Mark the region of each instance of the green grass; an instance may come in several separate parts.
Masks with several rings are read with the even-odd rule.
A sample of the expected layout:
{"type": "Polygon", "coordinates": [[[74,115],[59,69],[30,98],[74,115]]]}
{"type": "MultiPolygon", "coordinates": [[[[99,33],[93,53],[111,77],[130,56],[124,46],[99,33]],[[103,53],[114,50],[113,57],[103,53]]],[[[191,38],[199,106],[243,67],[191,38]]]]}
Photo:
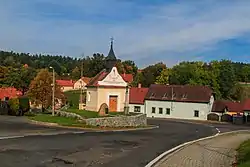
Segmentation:
{"type": "Polygon", "coordinates": [[[144,126],[140,127],[99,127],[89,126],[83,123],[78,122],[76,119],[72,118],[56,116],[52,116],[51,114],[40,114],[36,115],[28,116],[28,118],[35,121],[51,123],[55,123],[62,126],[73,127],[79,127],[83,128],[98,129],[108,130],[123,129],[140,128],[145,128],[144,126]]]}
{"type": "MultiPolygon", "coordinates": [[[[72,102],[72,104],[71,108],[73,108],[77,109],[79,106],[80,92],[80,90],[75,90],[71,91],[68,91],[64,92],[64,93],[66,97],[68,102],[72,102]]],[[[86,93],[83,93],[83,97],[87,96],[86,95],[86,93]]]]}
{"type": "Polygon", "coordinates": [[[239,165],[236,167],[250,167],[250,140],[248,140],[244,142],[239,146],[239,148],[237,149],[238,153],[238,159],[239,165]]]}
{"type": "Polygon", "coordinates": [[[47,114],[39,114],[37,115],[28,117],[32,120],[43,122],[56,123],[59,125],[66,126],[75,126],[82,127],[86,125],[78,122],[77,121],[77,120],[72,118],[64,117],[54,116],[47,114]]]}
{"type": "MultiPolygon", "coordinates": [[[[106,116],[100,116],[99,117],[98,112],[93,111],[81,110],[71,108],[69,109],[68,109],[65,111],[75,113],[83,117],[84,118],[96,118],[101,117],[114,116],[125,115],[124,112],[108,112],[110,113],[106,116]]],[[[137,113],[129,113],[129,116],[137,115],[137,113]]]]}

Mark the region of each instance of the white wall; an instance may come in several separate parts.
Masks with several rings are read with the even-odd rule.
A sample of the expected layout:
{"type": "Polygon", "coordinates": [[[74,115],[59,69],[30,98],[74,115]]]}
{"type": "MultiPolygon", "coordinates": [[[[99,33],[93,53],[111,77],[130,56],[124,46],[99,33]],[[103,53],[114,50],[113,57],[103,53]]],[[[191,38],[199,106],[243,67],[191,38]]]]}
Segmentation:
{"type": "Polygon", "coordinates": [[[147,117],[151,117],[166,118],[172,118],[187,119],[206,120],[207,120],[207,114],[211,112],[211,105],[208,103],[188,103],[180,102],[160,101],[155,101],[145,100],[145,105],[147,117]],[[194,117],[194,110],[198,110],[199,112],[199,117],[194,117]],[[167,115],[166,112],[166,108],[170,108],[170,115],[167,115]],[[159,108],[163,108],[163,114],[159,114],[159,108]],[[152,107],[155,107],[156,109],[155,113],[152,113],[152,107]],[[173,107],[171,111],[171,103],[173,103],[173,107]]]}
{"type": "Polygon", "coordinates": [[[134,112],[134,107],[136,106],[140,106],[141,107],[140,112],[141,113],[145,113],[145,112],[144,108],[145,110],[144,105],[138,104],[129,104],[129,112],[134,112]]]}

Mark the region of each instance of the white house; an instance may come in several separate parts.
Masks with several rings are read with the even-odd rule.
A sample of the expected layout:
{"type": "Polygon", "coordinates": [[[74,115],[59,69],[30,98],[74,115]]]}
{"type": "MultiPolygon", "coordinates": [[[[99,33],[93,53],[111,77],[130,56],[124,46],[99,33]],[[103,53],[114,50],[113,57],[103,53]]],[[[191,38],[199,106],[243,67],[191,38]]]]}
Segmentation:
{"type": "Polygon", "coordinates": [[[149,88],[144,100],[145,113],[147,114],[147,117],[170,118],[185,119],[207,120],[207,115],[211,112],[214,100],[212,93],[212,91],[209,87],[205,86],[201,86],[179,85],[160,85],[153,84],[149,88]]]}
{"type": "Polygon", "coordinates": [[[139,83],[138,87],[134,87],[130,88],[129,93],[129,112],[141,113],[145,113],[144,103],[144,99],[148,91],[148,88],[141,88],[141,86],[139,83]]]}

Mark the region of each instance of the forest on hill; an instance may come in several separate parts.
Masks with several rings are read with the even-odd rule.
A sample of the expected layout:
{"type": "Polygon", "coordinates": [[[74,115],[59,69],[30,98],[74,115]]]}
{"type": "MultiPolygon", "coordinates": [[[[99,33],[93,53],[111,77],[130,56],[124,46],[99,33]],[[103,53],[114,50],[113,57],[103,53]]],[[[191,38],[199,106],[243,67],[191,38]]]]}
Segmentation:
{"type": "MultiPolygon", "coordinates": [[[[138,72],[138,68],[134,61],[130,60],[118,60],[117,66],[119,73],[129,73],[134,75],[134,81],[131,86],[135,86],[139,83],[146,87],[153,83],[187,85],[185,84],[194,85],[205,85],[210,86],[213,90],[217,99],[243,100],[249,97],[249,87],[237,84],[240,82],[250,82],[250,64],[238,62],[233,62],[229,60],[223,60],[207,62],[203,62],[199,61],[195,62],[190,62],[184,61],[170,68],[161,62],[151,65],[143,69],[138,72]]],[[[41,69],[48,68],[49,66],[53,66],[56,72],[57,79],[71,79],[76,80],[80,78],[81,74],[81,68],[83,68],[83,75],[87,77],[93,77],[105,67],[105,55],[98,53],[96,53],[91,56],[86,56],[81,59],[63,56],[43,55],[33,55],[25,53],[20,53],[0,51],[0,87],[4,87],[13,86],[25,93],[28,89],[31,81],[41,69]]]]}

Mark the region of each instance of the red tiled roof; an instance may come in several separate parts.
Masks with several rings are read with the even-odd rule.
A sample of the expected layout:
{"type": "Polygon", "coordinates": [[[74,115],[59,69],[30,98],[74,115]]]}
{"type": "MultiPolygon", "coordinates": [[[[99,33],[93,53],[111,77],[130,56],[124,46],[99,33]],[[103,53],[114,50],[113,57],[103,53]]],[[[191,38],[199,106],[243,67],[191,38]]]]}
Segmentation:
{"type": "Polygon", "coordinates": [[[130,83],[133,81],[133,75],[131,74],[120,74],[124,81],[130,83]]]}
{"type": "Polygon", "coordinates": [[[90,82],[91,78],[87,77],[82,77],[81,80],[85,82],[87,84],[90,82]]]}
{"type": "Polygon", "coordinates": [[[130,87],[129,96],[129,104],[144,104],[144,99],[148,91],[148,88],[142,88],[132,87],[131,89],[130,87]]]}
{"type": "Polygon", "coordinates": [[[243,102],[243,106],[242,107],[244,111],[250,111],[250,99],[248,99],[243,102]]]}
{"type": "Polygon", "coordinates": [[[225,100],[215,100],[213,104],[212,111],[213,112],[219,112],[223,113],[225,111],[226,107],[226,105],[225,100]]]}
{"type": "Polygon", "coordinates": [[[224,112],[224,111],[226,108],[228,112],[241,112],[243,108],[243,107],[242,103],[232,101],[224,100],[216,100],[213,105],[212,110],[212,112],[224,112]]]}
{"type": "Polygon", "coordinates": [[[56,83],[60,86],[69,87],[73,87],[74,83],[72,80],[56,80],[56,83]]]}
{"type": "MultiPolygon", "coordinates": [[[[96,75],[96,76],[92,78],[86,86],[99,86],[98,83],[98,81],[101,81],[109,74],[105,69],[103,70],[96,75]]],[[[131,74],[120,74],[122,78],[123,78],[125,82],[129,82],[129,83],[133,81],[133,75],[131,74]]]]}
{"type": "Polygon", "coordinates": [[[180,85],[166,85],[156,84],[152,84],[151,86],[150,84],[149,90],[145,98],[145,99],[150,100],[170,101],[190,102],[198,102],[205,103],[209,102],[212,95],[212,91],[209,87],[205,86],[200,86],[180,85]]]}
{"type": "Polygon", "coordinates": [[[5,96],[6,97],[7,97],[11,99],[12,98],[14,98],[22,95],[22,92],[17,90],[16,88],[11,87],[7,87],[5,88],[0,88],[0,99],[3,100],[5,96]]]}
{"type": "Polygon", "coordinates": [[[226,101],[226,106],[228,111],[231,112],[242,112],[242,107],[243,109],[242,105],[243,106],[241,103],[237,102],[230,101],[226,101]]]}

